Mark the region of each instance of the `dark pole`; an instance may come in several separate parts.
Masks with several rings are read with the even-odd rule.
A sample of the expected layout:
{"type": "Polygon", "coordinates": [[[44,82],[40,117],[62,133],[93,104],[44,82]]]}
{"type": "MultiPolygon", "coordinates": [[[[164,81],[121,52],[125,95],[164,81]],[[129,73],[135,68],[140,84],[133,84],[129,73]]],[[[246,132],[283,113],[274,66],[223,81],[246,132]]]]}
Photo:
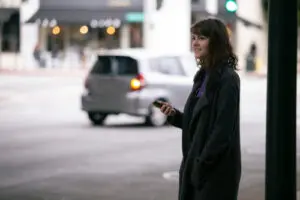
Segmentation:
{"type": "Polygon", "coordinates": [[[296,200],[296,104],[297,48],[297,0],[290,0],[286,1],[280,0],[269,0],[269,18],[268,68],[267,101],[267,120],[266,163],[266,200],[296,200]]]}
{"type": "Polygon", "coordinates": [[[3,66],[3,62],[2,64],[3,61],[2,56],[2,49],[3,35],[3,24],[0,20],[0,70],[3,66]]]}

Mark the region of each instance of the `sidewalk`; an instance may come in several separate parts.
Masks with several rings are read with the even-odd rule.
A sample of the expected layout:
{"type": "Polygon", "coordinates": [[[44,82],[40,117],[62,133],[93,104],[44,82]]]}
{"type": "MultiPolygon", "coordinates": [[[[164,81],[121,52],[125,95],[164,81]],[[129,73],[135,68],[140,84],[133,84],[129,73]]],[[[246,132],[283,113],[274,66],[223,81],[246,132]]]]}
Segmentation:
{"type": "Polygon", "coordinates": [[[52,69],[47,68],[43,69],[42,68],[38,68],[18,69],[1,69],[0,67],[0,76],[3,75],[8,76],[6,75],[17,76],[55,76],[62,76],[62,77],[66,76],[70,76],[85,77],[88,72],[89,69],[81,69],[61,68],[50,68],[52,69]]]}
{"type": "Polygon", "coordinates": [[[237,72],[241,78],[265,78],[267,77],[267,73],[265,72],[246,72],[242,70],[238,71],[237,72]]]}

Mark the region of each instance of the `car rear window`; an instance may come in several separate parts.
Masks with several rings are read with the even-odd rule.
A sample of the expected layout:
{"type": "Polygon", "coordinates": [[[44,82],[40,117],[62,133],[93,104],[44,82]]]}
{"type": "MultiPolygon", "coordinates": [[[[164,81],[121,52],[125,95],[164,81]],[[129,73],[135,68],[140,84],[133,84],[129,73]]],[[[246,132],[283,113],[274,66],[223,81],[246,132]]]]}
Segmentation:
{"type": "Polygon", "coordinates": [[[122,76],[122,75],[126,76],[127,75],[137,75],[138,73],[138,62],[134,59],[130,57],[124,56],[99,56],[97,60],[92,68],[91,73],[94,74],[109,75],[114,74],[122,76]]]}
{"type": "Polygon", "coordinates": [[[97,60],[92,68],[91,73],[94,74],[99,74],[108,75],[113,73],[112,62],[111,58],[108,56],[99,56],[97,60]]]}

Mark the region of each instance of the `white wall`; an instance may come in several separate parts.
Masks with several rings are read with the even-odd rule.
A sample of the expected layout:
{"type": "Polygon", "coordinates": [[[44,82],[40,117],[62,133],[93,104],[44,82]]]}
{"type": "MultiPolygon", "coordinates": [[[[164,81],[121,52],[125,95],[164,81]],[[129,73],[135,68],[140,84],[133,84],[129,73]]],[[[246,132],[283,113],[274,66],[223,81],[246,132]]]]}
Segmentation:
{"type": "Polygon", "coordinates": [[[262,66],[261,72],[264,72],[266,70],[267,62],[267,25],[265,22],[261,5],[261,0],[254,0],[248,1],[242,0],[238,0],[237,2],[239,6],[237,13],[241,17],[247,19],[252,22],[254,22],[258,24],[263,25],[263,29],[259,30],[253,27],[245,27],[243,23],[239,22],[237,24],[237,33],[236,44],[237,44],[236,48],[237,54],[239,58],[239,66],[243,71],[246,66],[245,58],[249,50],[251,43],[255,42],[257,46],[257,55],[259,60],[261,60],[262,66]]]}
{"type": "Polygon", "coordinates": [[[129,48],[130,46],[130,28],[128,24],[123,24],[125,25],[121,26],[120,45],[121,48],[129,48]]]}
{"type": "MultiPolygon", "coordinates": [[[[191,9],[191,5],[190,0],[164,0],[164,4],[160,10],[152,15],[150,21],[147,14],[145,20],[146,24],[145,25],[148,29],[146,27],[145,43],[147,48],[152,49],[156,51],[180,53],[182,52],[184,53],[190,51],[190,31],[191,19],[190,15],[191,9]],[[152,30],[150,25],[146,23],[153,23],[152,30]]],[[[154,5],[150,2],[154,0],[147,0],[150,8],[154,5]]]]}
{"type": "Polygon", "coordinates": [[[39,27],[37,23],[30,24],[25,22],[33,16],[39,8],[40,4],[40,0],[30,0],[27,2],[22,4],[20,11],[21,31],[20,35],[21,39],[20,51],[20,55],[22,62],[22,68],[31,68],[36,67],[36,64],[33,58],[33,52],[34,48],[38,41],[39,37],[39,27]]]}
{"type": "Polygon", "coordinates": [[[154,30],[155,14],[156,16],[155,5],[155,1],[151,0],[144,0],[144,10],[143,8],[144,14],[143,33],[143,42],[145,49],[152,49],[153,47],[152,48],[153,43],[151,42],[154,40],[154,36],[153,34],[154,30]]]}
{"type": "MultiPolygon", "coordinates": [[[[3,68],[19,68],[22,66],[22,62],[21,57],[19,53],[15,53],[5,52],[4,53],[0,53],[0,67],[3,68]]],[[[1,8],[20,8],[22,3],[21,0],[1,0],[1,8]]]]}

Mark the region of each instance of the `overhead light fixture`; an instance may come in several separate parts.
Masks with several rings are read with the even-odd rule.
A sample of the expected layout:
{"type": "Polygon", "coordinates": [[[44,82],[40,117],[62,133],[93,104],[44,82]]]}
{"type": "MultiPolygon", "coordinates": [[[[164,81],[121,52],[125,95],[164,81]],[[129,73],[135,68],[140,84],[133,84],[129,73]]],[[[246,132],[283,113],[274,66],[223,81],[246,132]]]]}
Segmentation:
{"type": "Polygon", "coordinates": [[[89,30],[87,26],[85,25],[83,26],[81,26],[79,30],[80,33],[84,35],[85,34],[87,34],[89,30]]]}

